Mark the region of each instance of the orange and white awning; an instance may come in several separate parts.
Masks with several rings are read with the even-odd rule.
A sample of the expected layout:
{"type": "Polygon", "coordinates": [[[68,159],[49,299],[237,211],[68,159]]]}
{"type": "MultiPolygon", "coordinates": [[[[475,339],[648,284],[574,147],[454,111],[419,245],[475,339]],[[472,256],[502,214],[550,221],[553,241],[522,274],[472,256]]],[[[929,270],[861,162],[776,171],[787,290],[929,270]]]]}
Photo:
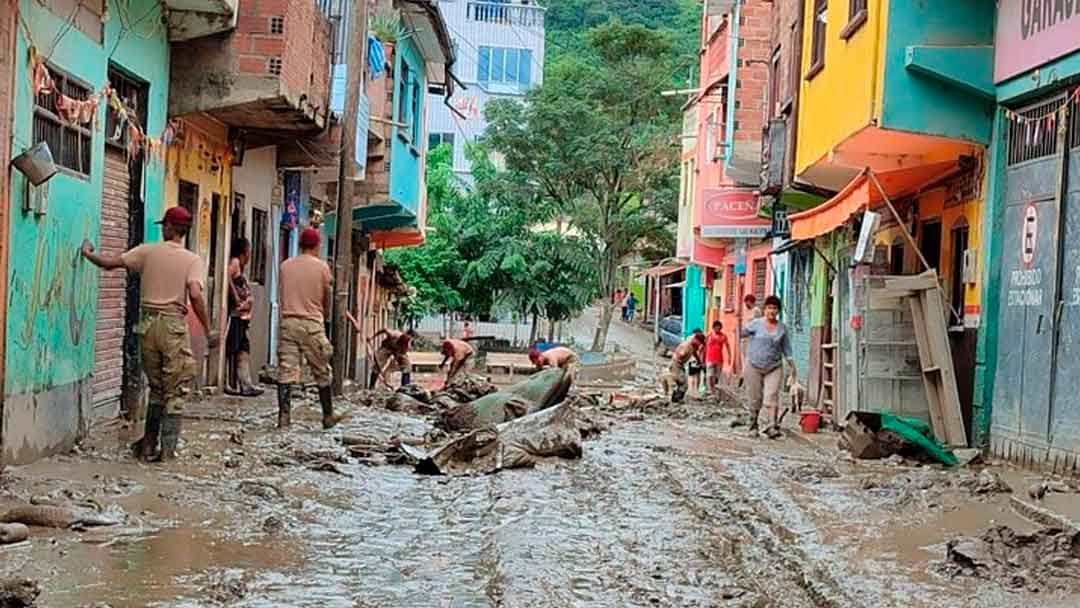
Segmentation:
{"type": "Polygon", "coordinates": [[[956,171],[959,165],[956,160],[884,172],[873,172],[869,169],[864,169],[835,196],[818,206],[789,216],[792,240],[808,240],[827,234],[846,223],[853,215],[861,211],[873,208],[882,202],[886,196],[891,200],[908,195],[956,171]],[[880,184],[880,190],[872,178],[880,184]]]}

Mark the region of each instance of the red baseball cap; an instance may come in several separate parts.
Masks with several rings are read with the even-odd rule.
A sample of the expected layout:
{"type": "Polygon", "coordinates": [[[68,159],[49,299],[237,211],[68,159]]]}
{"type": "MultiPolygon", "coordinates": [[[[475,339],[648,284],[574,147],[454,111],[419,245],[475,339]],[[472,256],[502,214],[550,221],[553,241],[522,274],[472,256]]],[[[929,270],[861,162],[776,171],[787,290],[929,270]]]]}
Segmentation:
{"type": "Polygon", "coordinates": [[[321,241],[321,237],[319,231],[311,226],[303,230],[299,238],[299,244],[301,248],[308,249],[312,249],[318,247],[321,241]]]}
{"type": "Polygon", "coordinates": [[[190,228],[192,224],[192,215],[186,208],[179,206],[175,206],[168,209],[161,220],[155,223],[160,224],[170,224],[182,228],[190,228]]]}

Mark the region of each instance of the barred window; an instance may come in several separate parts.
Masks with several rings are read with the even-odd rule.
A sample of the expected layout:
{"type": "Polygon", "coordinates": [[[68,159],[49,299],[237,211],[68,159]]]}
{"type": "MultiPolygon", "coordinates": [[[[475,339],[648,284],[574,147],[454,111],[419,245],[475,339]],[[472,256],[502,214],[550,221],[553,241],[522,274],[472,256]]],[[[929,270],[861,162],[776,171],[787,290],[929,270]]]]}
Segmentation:
{"type": "Polygon", "coordinates": [[[81,176],[88,177],[92,166],[92,124],[84,125],[69,123],[61,118],[56,104],[61,94],[78,101],[87,100],[90,96],[92,87],[77,80],[50,64],[48,67],[54,83],[55,92],[48,94],[43,93],[36,95],[33,122],[33,138],[35,143],[42,141],[47,142],[56,164],[81,176]]]}
{"type": "Polygon", "coordinates": [[[753,291],[759,306],[761,306],[766,295],[767,284],[766,286],[767,261],[764,257],[753,261],[754,284],[753,291]]]}
{"type": "Polygon", "coordinates": [[[725,284],[724,307],[725,311],[735,311],[736,287],[735,269],[734,265],[728,265],[725,272],[725,284]]]}
{"type": "MultiPolygon", "coordinates": [[[[133,120],[144,134],[146,132],[147,124],[148,98],[148,84],[129,76],[118,68],[110,65],[108,76],[110,84],[125,107],[128,120],[133,120]]],[[[122,123],[119,113],[109,106],[106,116],[106,142],[115,145],[127,146],[129,135],[126,123],[122,123]]]]}

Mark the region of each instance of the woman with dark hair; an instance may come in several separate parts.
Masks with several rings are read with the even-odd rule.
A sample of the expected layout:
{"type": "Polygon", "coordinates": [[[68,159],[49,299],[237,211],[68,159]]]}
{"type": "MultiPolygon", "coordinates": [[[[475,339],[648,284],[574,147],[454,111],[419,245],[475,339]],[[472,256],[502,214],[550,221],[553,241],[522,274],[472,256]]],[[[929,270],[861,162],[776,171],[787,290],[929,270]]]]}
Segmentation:
{"type": "Polygon", "coordinates": [[[793,383],[797,377],[789,338],[786,327],[779,319],[781,308],[781,300],[774,295],[766,298],[764,302],[763,316],[752,320],[740,329],[740,336],[747,340],[746,363],[743,372],[743,379],[749,394],[752,420],[749,430],[753,433],[758,431],[758,416],[764,404],[769,424],[763,433],[771,439],[781,436],[778,424],[783,362],[787,362],[790,368],[790,375],[793,383]]]}
{"type": "Polygon", "coordinates": [[[261,395],[264,391],[255,387],[251,381],[250,364],[250,344],[248,333],[253,307],[252,293],[244,273],[250,260],[250,242],[242,237],[233,240],[228,270],[229,276],[229,291],[228,304],[229,322],[226,343],[227,373],[225,393],[250,397],[261,395]]]}

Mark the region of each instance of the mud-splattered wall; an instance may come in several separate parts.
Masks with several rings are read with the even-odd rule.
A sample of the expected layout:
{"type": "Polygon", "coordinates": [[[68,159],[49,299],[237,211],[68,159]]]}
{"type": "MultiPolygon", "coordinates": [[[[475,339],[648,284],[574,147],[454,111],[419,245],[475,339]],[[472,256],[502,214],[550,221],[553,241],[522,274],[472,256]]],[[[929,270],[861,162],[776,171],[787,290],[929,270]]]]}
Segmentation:
{"type": "MultiPolygon", "coordinates": [[[[25,211],[29,191],[25,179],[15,171],[11,180],[8,285],[6,336],[5,397],[0,458],[8,462],[25,462],[69,446],[91,423],[89,383],[94,357],[94,337],[99,271],[79,256],[78,249],[83,239],[99,240],[105,137],[105,104],[99,104],[95,118],[89,125],[89,151],[89,164],[75,171],[64,169],[48,182],[44,203],[37,211],[25,211]]],[[[149,84],[148,135],[160,136],[165,123],[169,48],[164,28],[154,19],[146,19],[147,27],[121,35],[120,19],[103,20],[100,43],[76,28],[65,27],[67,15],[59,15],[35,0],[21,0],[17,6],[27,27],[19,29],[15,52],[13,153],[19,153],[36,143],[34,125],[35,105],[29,72],[30,47],[47,57],[50,69],[67,75],[91,91],[99,91],[105,86],[110,63],[149,84]]],[[[161,213],[163,161],[153,158],[146,168],[144,199],[148,224],[161,213]]],[[[161,7],[155,0],[133,0],[117,7],[115,0],[108,0],[109,11],[133,11],[141,15],[161,7]]],[[[157,229],[147,229],[149,239],[160,238],[157,229]]]]}

